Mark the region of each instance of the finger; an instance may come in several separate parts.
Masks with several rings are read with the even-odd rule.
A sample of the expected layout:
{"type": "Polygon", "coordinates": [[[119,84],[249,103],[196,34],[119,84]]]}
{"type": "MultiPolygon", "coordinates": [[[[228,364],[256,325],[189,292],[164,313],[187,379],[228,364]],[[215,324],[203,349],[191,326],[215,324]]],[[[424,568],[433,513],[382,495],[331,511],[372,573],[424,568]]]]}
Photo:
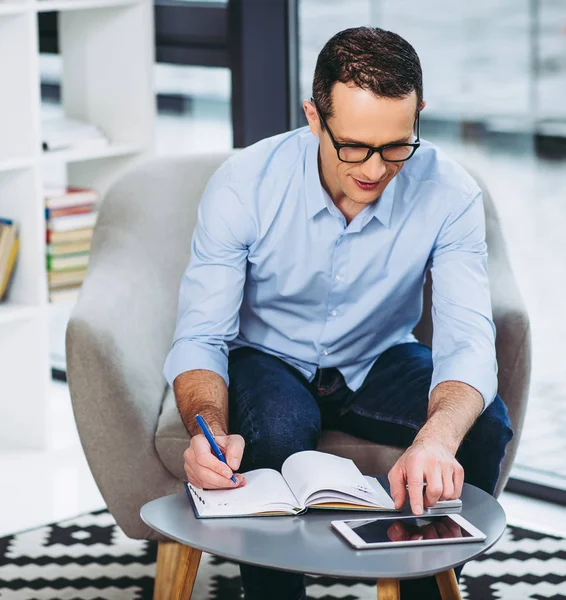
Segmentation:
{"type": "Polygon", "coordinates": [[[443,492],[442,472],[440,464],[435,461],[429,464],[426,469],[426,481],[427,483],[425,497],[425,505],[428,507],[434,506],[441,496],[443,492]]]}
{"type": "Polygon", "coordinates": [[[463,537],[463,533],[461,527],[455,522],[451,519],[446,519],[445,524],[448,529],[449,529],[451,536],[455,538],[459,538],[463,537]]]}
{"type": "Polygon", "coordinates": [[[434,525],[431,524],[426,526],[421,530],[422,534],[423,539],[438,539],[439,535],[434,525]]]}
{"type": "Polygon", "coordinates": [[[390,485],[390,492],[395,504],[395,508],[398,510],[402,508],[406,501],[406,494],[405,479],[402,470],[396,465],[389,471],[388,478],[390,485]]]}
{"type": "Polygon", "coordinates": [[[243,455],[245,444],[243,437],[238,435],[233,435],[225,437],[225,456],[227,463],[235,472],[240,466],[243,455]]]}
{"type": "Polygon", "coordinates": [[[424,462],[420,459],[413,459],[407,466],[407,480],[411,509],[415,515],[421,515],[423,512],[423,492],[424,470],[424,462]]]}
{"type": "Polygon", "coordinates": [[[450,538],[454,537],[450,529],[443,523],[439,521],[435,522],[435,528],[439,538],[443,539],[444,538],[450,538]]]}
{"type": "Polygon", "coordinates": [[[410,539],[410,532],[405,525],[401,522],[395,522],[388,531],[389,538],[393,541],[405,541],[410,539]]]}
{"type": "Polygon", "coordinates": [[[462,466],[457,462],[454,468],[453,478],[454,486],[454,498],[460,498],[462,494],[463,487],[464,481],[464,470],[462,466]]]}
{"type": "Polygon", "coordinates": [[[202,487],[206,489],[221,489],[238,487],[238,479],[235,484],[230,478],[227,478],[209,469],[203,468],[199,468],[195,473],[198,479],[202,481],[203,485],[202,487]]]}
{"type": "Polygon", "coordinates": [[[210,453],[200,453],[195,455],[196,461],[195,470],[198,476],[202,479],[201,469],[209,470],[222,477],[227,479],[231,479],[233,475],[232,470],[225,463],[221,461],[209,452],[210,453]]]}
{"type": "Polygon", "coordinates": [[[454,520],[449,517],[443,517],[441,522],[443,527],[446,527],[449,531],[451,537],[459,538],[463,536],[462,530],[458,524],[454,520]]]}
{"type": "Polygon", "coordinates": [[[394,523],[388,528],[387,533],[388,538],[392,541],[400,541],[402,538],[404,532],[403,528],[398,525],[400,524],[394,523]]]}
{"type": "Polygon", "coordinates": [[[211,446],[206,438],[203,434],[199,434],[192,437],[190,443],[190,449],[195,455],[205,453],[209,454],[213,452],[212,451],[211,446]]]}
{"type": "MultiPolygon", "coordinates": [[[[191,446],[190,448],[194,454],[194,462],[195,468],[201,467],[205,467],[214,471],[219,474],[229,478],[233,475],[232,470],[228,465],[221,461],[213,454],[212,449],[208,441],[204,435],[199,434],[191,439],[191,446]]],[[[190,456],[190,452],[186,453],[190,456]]]]}
{"type": "Polygon", "coordinates": [[[443,488],[441,497],[439,498],[442,500],[451,500],[455,498],[454,493],[454,483],[453,479],[454,469],[453,465],[445,465],[442,469],[442,484],[443,488]]]}

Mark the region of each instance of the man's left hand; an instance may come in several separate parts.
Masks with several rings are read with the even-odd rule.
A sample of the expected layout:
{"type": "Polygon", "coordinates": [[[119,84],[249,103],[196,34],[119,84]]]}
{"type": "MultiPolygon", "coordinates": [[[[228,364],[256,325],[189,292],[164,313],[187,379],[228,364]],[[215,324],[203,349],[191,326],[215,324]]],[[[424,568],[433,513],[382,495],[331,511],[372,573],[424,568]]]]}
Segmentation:
{"type": "Polygon", "coordinates": [[[461,495],[464,479],[464,470],[454,456],[441,441],[421,439],[414,442],[399,459],[388,475],[391,493],[396,509],[402,508],[405,503],[407,495],[407,485],[412,512],[416,515],[422,515],[424,506],[430,507],[440,500],[458,499],[461,495]],[[423,497],[423,487],[426,481],[426,492],[423,497]]]}

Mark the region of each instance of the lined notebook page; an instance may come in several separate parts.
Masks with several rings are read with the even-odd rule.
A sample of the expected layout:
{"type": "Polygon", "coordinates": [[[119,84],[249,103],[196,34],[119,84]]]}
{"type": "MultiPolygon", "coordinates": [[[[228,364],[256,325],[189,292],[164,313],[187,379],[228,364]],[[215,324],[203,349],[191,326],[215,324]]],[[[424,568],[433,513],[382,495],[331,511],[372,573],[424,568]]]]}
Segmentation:
{"type": "Polygon", "coordinates": [[[260,469],[252,471],[243,474],[246,480],[246,485],[240,488],[217,490],[202,490],[197,488],[196,492],[200,499],[195,502],[201,516],[222,515],[239,515],[283,509],[290,510],[297,505],[297,500],[293,495],[279,472],[269,469],[260,469]]]}

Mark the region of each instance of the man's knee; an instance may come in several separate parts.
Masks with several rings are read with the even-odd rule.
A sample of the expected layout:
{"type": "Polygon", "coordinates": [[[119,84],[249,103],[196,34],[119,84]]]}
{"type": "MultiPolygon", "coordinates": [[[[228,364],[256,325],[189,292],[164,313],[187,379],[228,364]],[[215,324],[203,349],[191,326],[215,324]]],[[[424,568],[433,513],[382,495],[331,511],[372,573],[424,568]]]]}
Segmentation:
{"type": "Polygon", "coordinates": [[[494,400],[479,417],[467,436],[467,441],[477,447],[490,448],[503,457],[506,446],[513,436],[513,432],[506,407],[499,395],[494,400]]]}

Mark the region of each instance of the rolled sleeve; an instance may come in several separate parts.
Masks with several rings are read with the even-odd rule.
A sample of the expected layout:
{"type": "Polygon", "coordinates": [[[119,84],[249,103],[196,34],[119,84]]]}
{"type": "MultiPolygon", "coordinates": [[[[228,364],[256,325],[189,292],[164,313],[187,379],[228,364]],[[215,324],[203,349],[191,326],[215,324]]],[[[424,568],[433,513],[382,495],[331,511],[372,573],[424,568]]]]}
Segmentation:
{"type": "Polygon", "coordinates": [[[227,352],[224,344],[220,346],[205,342],[200,342],[192,340],[182,339],[174,343],[167,357],[164,368],[164,376],[171,387],[175,379],[180,374],[187,371],[203,369],[215,372],[225,379],[227,386],[229,382],[227,364],[227,352]]]}
{"type": "Polygon", "coordinates": [[[253,221],[230,186],[216,184],[217,178],[213,176],[204,193],[199,206],[197,223],[193,235],[190,260],[181,282],[176,326],[172,347],[166,359],[163,374],[171,387],[176,377],[184,372],[199,369],[215,371],[228,383],[228,343],[239,334],[239,311],[243,297],[249,244],[253,241],[255,228],[253,221]]]}
{"type": "Polygon", "coordinates": [[[495,327],[493,323],[487,265],[487,250],[485,242],[485,219],[480,191],[466,201],[446,219],[433,250],[431,268],[433,287],[432,293],[433,341],[433,373],[430,391],[443,381],[460,381],[473,387],[482,395],[485,409],[493,400],[497,392],[497,365],[495,351],[495,327]]]}

